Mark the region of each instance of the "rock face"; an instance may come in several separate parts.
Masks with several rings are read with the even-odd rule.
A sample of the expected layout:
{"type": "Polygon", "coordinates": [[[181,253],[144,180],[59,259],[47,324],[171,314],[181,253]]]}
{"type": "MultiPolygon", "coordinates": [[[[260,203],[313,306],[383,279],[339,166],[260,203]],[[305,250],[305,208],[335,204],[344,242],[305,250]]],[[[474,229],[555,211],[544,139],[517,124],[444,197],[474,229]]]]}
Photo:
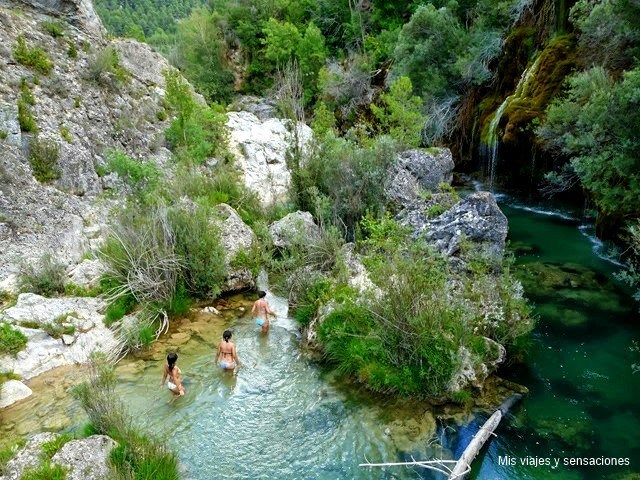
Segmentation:
{"type": "Polygon", "coordinates": [[[231,110],[237,112],[243,111],[248,112],[256,116],[261,121],[277,117],[277,109],[274,101],[270,99],[260,98],[253,96],[242,96],[236,99],[231,107],[231,110]]]}
{"type": "Polygon", "coordinates": [[[93,351],[109,352],[116,347],[116,341],[112,331],[103,325],[103,315],[99,313],[104,307],[104,302],[95,298],[57,298],[51,299],[28,293],[19,295],[16,305],[4,311],[0,318],[14,325],[28,337],[26,348],[15,357],[7,356],[0,358],[0,364],[9,371],[13,371],[26,380],[34,377],[48,370],[64,365],[87,363],[93,351]],[[31,327],[34,323],[41,326],[55,322],[56,317],[64,317],[64,322],[74,327],[73,342],[67,337],[67,342],[50,336],[43,330],[20,326],[28,321],[31,327]]]}
{"type": "MultiPolygon", "coordinates": [[[[111,473],[108,462],[110,450],[117,445],[111,438],[101,435],[94,435],[83,439],[69,441],[52,457],[51,462],[69,469],[66,478],[70,480],[103,480],[109,477],[111,473]]],[[[57,434],[47,432],[34,435],[20,451],[7,463],[4,476],[0,476],[0,480],[19,480],[27,469],[36,467],[41,463],[43,455],[42,445],[59,437],[57,434]]]]}
{"type": "Polygon", "coordinates": [[[107,210],[118,200],[109,200],[99,203],[93,201],[106,185],[96,172],[96,167],[104,164],[105,149],[116,148],[135,158],[153,158],[162,150],[163,134],[169,121],[158,121],[157,112],[163,108],[164,86],[163,69],[170,69],[169,63],[146,45],[130,40],[110,42],[89,0],[4,0],[0,5],[0,130],[7,132],[0,140],[0,281],[16,273],[18,259],[30,262],[49,250],[57,261],[69,266],[78,262],[94,240],[84,230],[89,226],[106,223],[107,210]],[[59,152],[56,164],[62,175],[46,186],[35,179],[29,159],[34,133],[20,132],[17,104],[22,95],[22,78],[35,102],[28,107],[37,125],[39,141],[56,145],[59,152]],[[24,36],[26,48],[42,48],[53,64],[52,73],[46,75],[16,61],[12,55],[20,34],[24,36]],[[129,72],[125,81],[117,82],[113,74],[104,73],[97,78],[94,74],[98,58],[106,47],[114,47],[118,53],[120,65],[129,72]],[[44,21],[56,21],[64,26],[63,38],[54,38],[41,27],[44,21]],[[68,52],[71,44],[76,47],[77,56],[70,56],[68,52]]]}
{"type": "Polygon", "coordinates": [[[225,250],[225,261],[228,273],[225,283],[223,287],[223,291],[228,292],[238,291],[253,288],[255,284],[252,272],[246,267],[237,267],[233,266],[233,261],[238,253],[242,251],[248,252],[252,247],[256,240],[256,236],[249,226],[244,223],[239,215],[233,208],[226,204],[220,204],[216,206],[216,218],[213,222],[220,228],[221,236],[221,242],[225,250]]]}
{"type": "MultiPolygon", "coordinates": [[[[249,189],[257,194],[262,204],[266,206],[286,199],[291,181],[291,176],[286,163],[287,152],[295,143],[290,121],[272,118],[262,121],[254,113],[244,112],[229,112],[227,126],[230,131],[229,145],[236,158],[237,166],[241,170],[245,183],[249,189]]],[[[312,136],[311,129],[307,126],[302,124],[297,126],[300,148],[305,148],[312,136]]]]}
{"type": "Polygon", "coordinates": [[[489,357],[482,363],[473,358],[473,354],[466,348],[461,346],[457,353],[459,366],[457,371],[452,377],[447,388],[449,392],[458,392],[466,388],[470,385],[477,388],[482,388],[485,381],[490,374],[495,371],[500,364],[506,359],[506,351],[505,347],[491,339],[483,337],[489,357]]]}
{"type": "Polygon", "coordinates": [[[31,389],[18,380],[9,380],[0,385],[0,409],[4,408],[32,395],[31,389]]]}
{"type": "Polygon", "coordinates": [[[406,216],[402,223],[411,227],[418,235],[422,235],[435,246],[437,250],[449,257],[459,253],[462,240],[466,240],[475,243],[474,247],[482,248],[486,254],[497,258],[503,256],[508,226],[507,219],[497,205],[492,194],[488,192],[476,192],[463,199],[450,209],[434,219],[430,219],[423,213],[416,211],[406,216]]]}
{"type": "Polygon", "coordinates": [[[68,274],[69,280],[72,283],[81,287],[88,288],[96,287],[99,283],[100,276],[104,273],[105,268],[101,261],[86,259],[70,270],[68,274]]]}
{"type": "Polygon", "coordinates": [[[67,475],[67,480],[76,480],[101,479],[108,478],[110,473],[109,462],[109,455],[111,450],[116,446],[116,442],[109,437],[102,435],[94,435],[83,439],[73,440],[65,444],[52,458],[53,463],[61,465],[70,469],[70,471],[67,475]]]}
{"type": "Polygon", "coordinates": [[[444,148],[435,149],[415,149],[399,153],[397,160],[388,173],[386,192],[387,199],[401,207],[405,207],[418,200],[420,191],[434,191],[440,183],[451,183],[454,164],[450,150],[444,148]]]}
{"type": "Polygon", "coordinates": [[[273,238],[274,246],[285,249],[296,246],[313,244],[319,241],[321,236],[321,232],[319,227],[315,223],[312,216],[309,212],[298,211],[289,214],[269,226],[269,230],[273,238]]]}

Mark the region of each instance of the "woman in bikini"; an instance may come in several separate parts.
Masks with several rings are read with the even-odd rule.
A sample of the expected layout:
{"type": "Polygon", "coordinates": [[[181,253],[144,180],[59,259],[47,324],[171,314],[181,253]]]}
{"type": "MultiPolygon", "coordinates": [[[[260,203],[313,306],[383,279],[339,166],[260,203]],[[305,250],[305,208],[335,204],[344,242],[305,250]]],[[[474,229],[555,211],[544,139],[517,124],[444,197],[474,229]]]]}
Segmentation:
{"type": "Polygon", "coordinates": [[[177,360],[178,356],[174,351],[167,356],[167,363],[164,368],[161,386],[164,386],[166,382],[168,389],[177,395],[183,396],[185,394],[185,390],[181,383],[181,373],[179,368],[175,365],[177,360]],[[169,381],[165,382],[168,376],[169,381]]]}
{"type": "Polygon", "coordinates": [[[233,371],[237,365],[239,368],[241,365],[237,356],[236,347],[234,343],[229,341],[232,337],[232,333],[230,330],[226,330],[223,334],[223,340],[225,341],[219,343],[215,359],[215,363],[218,364],[218,360],[220,357],[220,365],[223,369],[233,371]]]}

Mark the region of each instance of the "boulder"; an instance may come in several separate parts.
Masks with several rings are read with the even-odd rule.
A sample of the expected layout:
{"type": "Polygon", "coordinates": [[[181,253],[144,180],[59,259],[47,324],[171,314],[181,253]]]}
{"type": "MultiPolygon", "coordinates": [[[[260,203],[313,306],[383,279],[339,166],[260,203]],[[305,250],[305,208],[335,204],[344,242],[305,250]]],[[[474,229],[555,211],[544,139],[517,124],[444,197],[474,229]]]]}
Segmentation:
{"type": "Polygon", "coordinates": [[[63,365],[80,364],[88,362],[93,351],[109,353],[116,347],[117,343],[112,331],[103,325],[103,314],[99,313],[105,306],[102,300],[95,298],[81,298],[71,297],[51,299],[28,293],[19,295],[16,305],[5,310],[2,315],[3,320],[16,325],[28,338],[27,346],[16,357],[10,356],[0,357],[0,363],[3,367],[20,375],[23,379],[27,380],[49,370],[63,365]],[[67,337],[67,342],[72,341],[69,346],[60,339],[51,338],[44,330],[22,327],[19,323],[28,322],[30,327],[34,322],[41,325],[53,323],[55,318],[66,315],[66,321],[72,323],[76,328],[75,341],[67,337]]]}
{"type": "Polygon", "coordinates": [[[315,223],[312,216],[309,212],[297,211],[287,215],[269,226],[269,230],[273,238],[273,242],[276,247],[285,249],[297,246],[313,244],[319,241],[321,237],[321,230],[315,223]]]}
{"type": "Polygon", "coordinates": [[[8,380],[0,385],[0,409],[4,408],[28,397],[33,393],[31,389],[21,382],[17,380],[8,380]]]}
{"type": "MultiPolygon", "coordinates": [[[[230,134],[229,143],[230,151],[234,154],[237,166],[240,170],[245,184],[251,191],[255,192],[263,205],[268,206],[280,201],[286,200],[291,181],[291,176],[287,166],[287,154],[295,144],[295,135],[290,121],[273,118],[269,118],[263,121],[251,112],[229,112],[227,125],[230,134]]],[[[312,137],[311,129],[302,123],[296,126],[299,147],[305,149],[312,137]]]]}
{"type": "Polygon", "coordinates": [[[52,462],[59,465],[70,468],[70,472],[66,475],[67,480],[101,480],[110,476],[109,455],[112,449],[116,446],[116,442],[108,436],[100,435],[94,435],[87,438],[69,441],[52,457],[52,462]]]}
{"type": "Polygon", "coordinates": [[[218,204],[215,210],[216,217],[213,223],[220,229],[221,237],[221,242],[225,251],[225,263],[227,268],[228,274],[223,287],[223,291],[228,292],[244,290],[255,286],[253,275],[250,269],[246,267],[235,267],[231,264],[240,251],[248,252],[252,247],[256,239],[256,235],[248,225],[246,225],[238,214],[233,208],[226,204],[218,204]]]}
{"type": "Polygon", "coordinates": [[[25,470],[30,467],[36,467],[40,463],[42,455],[41,447],[44,443],[55,439],[58,435],[54,433],[44,432],[35,435],[27,441],[26,445],[7,463],[4,469],[4,475],[0,476],[0,480],[17,480],[21,478],[25,470]]]}
{"type": "Polygon", "coordinates": [[[506,359],[506,351],[505,347],[491,339],[483,336],[486,348],[486,353],[485,358],[480,359],[465,347],[460,346],[457,353],[458,359],[458,369],[452,376],[448,386],[449,392],[456,392],[461,391],[469,387],[482,388],[488,376],[495,371],[500,364],[506,359]]]}
{"type": "Polygon", "coordinates": [[[275,102],[271,99],[265,98],[260,98],[253,96],[245,95],[247,96],[241,96],[235,100],[230,109],[230,110],[235,112],[246,111],[256,116],[259,120],[264,121],[268,119],[277,117],[277,110],[275,102]]]}
{"type": "Polygon", "coordinates": [[[79,264],[72,268],[70,272],[68,273],[69,281],[74,284],[84,288],[92,288],[97,286],[101,277],[105,270],[104,266],[100,260],[85,259],[79,264]]]}
{"type": "Polygon", "coordinates": [[[120,64],[132,75],[137,78],[140,82],[148,86],[157,86],[163,89],[165,88],[165,80],[163,72],[172,68],[164,57],[152,49],[149,45],[131,39],[113,40],[113,45],[117,51],[120,64]]]}
{"type": "Polygon", "coordinates": [[[477,245],[482,252],[494,258],[501,258],[504,252],[505,242],[508,229],[507,219],[498,206],[492,194],[488,192],[476,192],[463,199],[450,209],[434,219],[430,219],[418,210],[404,217],[401,223],[409,226],[414,230],[415,234],[424,236],[441,253],[448,256],[453,256],[460,253],[461,241],[466,240],[472,242],[477,245]]]}
{"type": "Polygon", "coordinates": [[[454,164],[450,150],[445,148],[433,148],[431,149],[415,149],[406,151],[399,154],[394,165],[390,168],[385,192],[388,200],[402,207],[406,206],[418,199],[420,190],[435,191],[440,183],[452,183],[454,164]]]}

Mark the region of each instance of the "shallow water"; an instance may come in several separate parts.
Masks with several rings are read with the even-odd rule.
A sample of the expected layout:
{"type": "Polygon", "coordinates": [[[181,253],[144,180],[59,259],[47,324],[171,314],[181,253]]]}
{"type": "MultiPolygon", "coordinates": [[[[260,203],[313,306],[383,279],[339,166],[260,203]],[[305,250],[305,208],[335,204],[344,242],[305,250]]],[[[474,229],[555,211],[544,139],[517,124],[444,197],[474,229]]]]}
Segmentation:
{"type": "MultiPolygon", "coordinates": [[[[215,304],[223,315],[195,313],[174,325],[170,333],[142,354],[125,358],[117,368],[121,382],[117,391],[140,425],[166,437],[181,459],[186,478],[201,480],[222,476],[229,478],[338,479],[364,478],[443,478],[420,469],[401,467],[368,470],[357,466],[363,462],[392,462],[431,458],[457,458],[485,419],[485,415],[437,424],[427,404],[395,402],[363,393],[336,380],[334,376],[310,361],[300,347],[297,325],[286,316],[286,301],[270,294],[268,298],[279,315],[268,335],[263,337],[247,315],[253,298],[237,296],[215,304]],[[232,376],[213,365],[216,345],[226,328],[232,328],[243,368],[232,376]],[[187,395],[179,399],[159,386],[165,355],[177,350],[187,395]]],[[[637,359],[629,349],[632,338],[640,338],[636,310],[623,290],[610,279],[617,266],[603,259],[605,249],[586,234],[578,213],[516,203],[504,195],[501,206],[510,221],[510,238],[529,297],[534,301],[539,321],[522,363],[511,365],[500,374],[529,387],[530,393],[499,428],[496,436],[476,461],[470,478],[483,480],[504,479],[547,479],[590,480],[640,471],[640,411],[636,392],[640,391],[640,375],[633,375],[630,366],[637,359]],[[629,457],[630,467],[564,467],[565,457],[629,457]],[[528,456],[561,460],[557,468],[520,464],[528,456]],[[516,465],[502,465],[506,459],[516,465]]],[[[43,430],[59,430],[80,425],[86,420],[68,390],[84,376],[83,369],[59,369],[35,380],[36,395],[0,413],[0,432],[23,434],[43,430]]]]}

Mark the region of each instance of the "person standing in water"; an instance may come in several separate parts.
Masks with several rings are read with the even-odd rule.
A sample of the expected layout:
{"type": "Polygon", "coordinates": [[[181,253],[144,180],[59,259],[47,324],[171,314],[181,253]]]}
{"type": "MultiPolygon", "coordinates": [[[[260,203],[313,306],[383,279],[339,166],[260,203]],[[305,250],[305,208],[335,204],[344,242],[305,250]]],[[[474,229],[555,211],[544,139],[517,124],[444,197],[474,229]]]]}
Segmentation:
{"type": "Polygon", "coordinates": [[[181,383],[181,374],[180,370],[176,365],[176,363],[178,356],[175,352],[170,352],[167,357],[167,363],[164,368],[161,386],[164,386],[168,376],[169,381],[166,383],[169,390],[175,394],[181,396],[185,395],[185,390],[181,383]]]}
{"type": "Polygon", "coordinates": [[[221,358],[220,365],[224,370],[234,370],[236,366],[240,367],[241,365],[237,356],[236,347],[234,343],[229,341],[232,337],[232,333],[230,330],[226,330],[223,334],[223,340],[225,341],[219,343],[215,359],[215,363],[218,364],[218,359],[221,358]]]}
{"type": "Polygon", "coordinates": [[[263,334],[267,332],[269,328],[269,321],[268,316],[271,315],[275,317],[276,313],[272,311],[266,299],[266,291],[259,291],[258,294],[259,298],[254,304],[251,313],[251,319],[256,318],[256,324],[262,328],[262,332],[263,334]]]}

